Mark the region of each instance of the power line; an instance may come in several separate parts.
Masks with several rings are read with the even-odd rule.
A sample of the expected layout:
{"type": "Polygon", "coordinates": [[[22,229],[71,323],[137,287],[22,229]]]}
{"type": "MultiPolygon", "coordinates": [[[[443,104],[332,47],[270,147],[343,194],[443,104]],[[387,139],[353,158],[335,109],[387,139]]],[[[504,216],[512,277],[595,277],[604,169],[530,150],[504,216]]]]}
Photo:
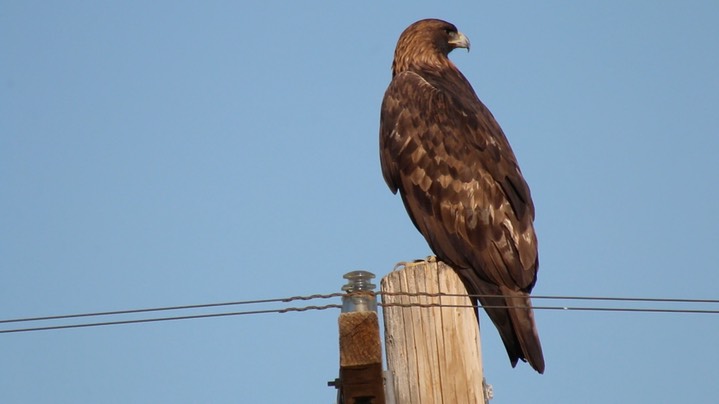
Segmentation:
{"type": "Polygon", "coordinates": [[[585,296],[567,296],[545,295],[534,295],[530,297],[534,299],[569,300],[585,300],[608,301],[640,302],[654,302],[677,303],[710,303],[715,304],[719,303],[719,300],[715,299],[696,299],[674,298],[652,298],[630,297],[607,297],[585,296]]]}
{"type": "MultiPolygon", "coordinates": [[[[623,312],[669,313],[702,314],[719,314],[719,310],[691,309],[673,309],[651,308],[623,308],[619,307],[563,306],[533,306],[532,309],[537,310],[585,311],[623,312]]],[[[411,307],[426,308],[486,308],[484,309],[503,308],[509,309],[516,308],[525,308],[521,306],[497,305],[463,305],[436,303],[392,303],[388,304],[378,303],[381,307],[403,307],[407,308],[411,307]]]]}
{"type": "Polygon", "coordinates": [[[53,320],[74,318],[104,316],[132,314],[165,311],[195,309],[226,306],[256,304],[262,304],[282,302],[289,302],[299,300],[326,299],[326,298],[339,297],[346,293],[339,292],[328,294],[317,294],[305,296],[297,296],[281,298],[239,301],[216,303],[174,306],[154,308],[147,308],[89,313],[59,315],[10,319],[4,320],[0,320],[0,324],[5,323],[27,322],[53,320]]]}
{"type": "MultiPolygon", "coordinates": [[[[279,298],[238,301],[202,304],[172,306],[86,313],[20,318],[0,320],[0,324],[27,322],[37,322],[78,318],[112,316],[181,310],[213,308],[239,305],[283,303],[348,296],[343,292],[326,294],[317,294],[279,298]]],[[[341,308],[340,304],[330,304],[321,306],[313,305],[301,307],[289,307],[272,309],[184,315],[72,324],[64,324],[0,330],[0,334],[106,326],[194,319],[262,314],[297,312],[341,308]]],[[[719,309],[671,308],[664,308],[573,306],[533,306],[535,310],[577,311],[667,313],[698,314],[719,314],[719,309]]],[[[539,295],[531,298],[536,299],[592,301],[641,302],[684,304],[718,304],[719,300],[715,299],[652,298],[583,296],[548,296],[539,295]]],[[[410,302],[406,303],[378,304],[383,307],[410,307],[425,308],[446,307],[469,308],[516,308],[516,306],[503,306],[461,305],[438,302],[410,302]]],[[[439,298],[444,297],[498,297],[502,295],[477,295],[434,293],[378,292],[377,295],[392,295],[397,296],[439,298]]]]}
{"type": "MultiPolygon", "coordinates": [[[[697,299],[675,298],[656,298],[634,297],[611,297],[589,296],[571,296],[549,295],[530,295],[532,300],[540,299],[559,300],[578,300],[601,301],[645,302],[682,303],[706,303],[719,304],[719,299],[697,299]]],[[[454,294],[439,292],[435,293],[425,292],[377,292],[376,295],[402,296],[417,297],[466,297],[475,298],[486,297],[488,298],[503,297],[507,296],[494,294],[454,294]]]]}
{"type": "MultiPolygon", "coordinates": [[[[534,310],[586,311],[613,312],[658,313],[708,314],[719,314],[719,309],[667,308],[608,307],[586,306],[532,306],[534,310]]],[[[544,295],[533,295],[531,299],[595,301],[607,301],[644,303],[648,302],[655,303],[710,304],[719,304],[719,299],[657,298],[633,297],[574,296],[544,295]]],[[[474,305],[460,305],[437,302],[423,303],[412,302],[406,303],[378,304],[384,307],[420,307],[424,308],[437,307],[476,308],[522,308],[518,306],[502,305],[485,306],[480,304],[474,305]]],[[[381,294],[390,296],[427,297],[437,298],[446,297],[494,298],[499,297],[504,297],[503,295],[483,294],[452,294],[440,292],[436,293],[424,292],[378,292],[381,294]]]]}
{"type": "Polygon", "coordinates": [[[192,319],[221,317],[247,315],[260,314],[277,313],[298,312],[312,310],[323,310],[333,308],[341,308],[340,304],[331,304],[322,306],[307,306],[297,308],[293,307],[281,309],[275,309],[248,311],[215,313],[167,317],[140,319],[87,323],[50,326],[0,330],[0,334],[5,333],[13,333],[54,330],[77,328],[82,328],[103,326],[144,323],[192,319]]]}

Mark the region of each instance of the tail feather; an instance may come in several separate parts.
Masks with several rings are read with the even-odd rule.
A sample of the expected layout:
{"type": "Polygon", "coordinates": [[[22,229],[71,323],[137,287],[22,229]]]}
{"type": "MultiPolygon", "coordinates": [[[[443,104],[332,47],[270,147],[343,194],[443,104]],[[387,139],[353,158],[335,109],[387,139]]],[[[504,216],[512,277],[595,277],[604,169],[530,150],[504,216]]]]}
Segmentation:
{"type": "Polygon", "coordinates": [[[545,365],[541,345],[534,319],[530,297],[528,293],[488,283],[474,276],[467,278],[463,276],[471,294],[489,295],[493,297],[479,297],[479,301],[498,330],[507,351],[511,363],[514,368],[520,359],[529,363],[538,373],[544,373],[545,365]]]}
{"type": "Polygon", "coordinates": [[[518,308],[507,309],[512,325],[514,336],[518,342],[522,352],[522,357],[540,374],[544,372],[545,366],[542,349],[535,323],[529,294],[521,291],[514,291],[505,287],[499,287],[505,297],[506,295],[507,306],[518,308]]]}

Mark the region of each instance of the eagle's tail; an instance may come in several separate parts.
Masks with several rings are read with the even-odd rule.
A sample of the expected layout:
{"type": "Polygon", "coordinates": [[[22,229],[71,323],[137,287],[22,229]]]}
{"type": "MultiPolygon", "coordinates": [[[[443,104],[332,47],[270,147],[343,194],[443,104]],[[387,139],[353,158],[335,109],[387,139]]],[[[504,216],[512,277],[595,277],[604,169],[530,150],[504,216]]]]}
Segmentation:
{"type": "Polygon", "coordinates": [[[503,286],[494,285],[474,278],[473,286],[479,295],[489,295],[493,297],[479,297],[480,302],[498,330],[508,353],[512,366],[516,366],[518,359],[528,362],[537,372],[544,373],[545,365],[541,345],[535,323],[529,293],[513,290],[503,286]]]}

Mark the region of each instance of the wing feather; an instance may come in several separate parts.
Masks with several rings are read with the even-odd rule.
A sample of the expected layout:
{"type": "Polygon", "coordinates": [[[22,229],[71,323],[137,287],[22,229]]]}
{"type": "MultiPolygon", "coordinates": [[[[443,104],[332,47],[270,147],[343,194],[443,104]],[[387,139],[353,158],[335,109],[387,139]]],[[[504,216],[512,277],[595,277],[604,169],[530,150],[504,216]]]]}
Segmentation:
{"type": "Polygon", "coordinates": [[[383,175],[392,192],[399,190],[406,208],[419,231],[424,235],[435,254],[457,268],[473,268],[484,281],[529,292],[535,283],[537,266],[537,245],[533,226],[534,210],[529,189],[521,174],[511,147],[495,119],[474,93],[470,85],[458,71],[453,75],[429,71],[423,74],[407,71],[396,75],[386,92],[381,111],[380,154],[383,175]]]}

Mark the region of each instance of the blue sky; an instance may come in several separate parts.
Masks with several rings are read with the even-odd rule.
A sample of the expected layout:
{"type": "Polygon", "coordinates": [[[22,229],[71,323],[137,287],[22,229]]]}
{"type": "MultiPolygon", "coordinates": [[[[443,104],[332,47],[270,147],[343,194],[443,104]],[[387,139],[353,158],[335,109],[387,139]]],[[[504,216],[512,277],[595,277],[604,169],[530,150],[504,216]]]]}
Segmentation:
{"type": "MultiPolygon", "coordinates": [[[[0,10],[0,319],[338,292],[345,272],[365,268],[383,277],[397,261],[426,257],[429,249],[381,178],[378,155],[379,106],[390,77],[391,55],[400,32],[415,20],[435,16],[455,23],[472,41],[472,50],[451,55],[507,133],[534,195],[540,248],[540,269],[536,295],[561,295],[717,298],[718,262],[719,86],[719,5],[712,1],[397,2],[390,5],[342,1],[264,2],[75,2],[3,1],[0,10]]],[[[338,372],[337,311],[330,310],[0,335],[0,399],[3,403],[334,402],[334,391],[325,386],[338,372]]],[[[542,377],[523,364],[512,370],[493,326],[482,328],[485,375],[496,391],[493,403],[703,402],[719,394],[714,367],[719,360],[719,317],[712,315],[537,311],[536,315],[548,366],[542,377]]]]}

